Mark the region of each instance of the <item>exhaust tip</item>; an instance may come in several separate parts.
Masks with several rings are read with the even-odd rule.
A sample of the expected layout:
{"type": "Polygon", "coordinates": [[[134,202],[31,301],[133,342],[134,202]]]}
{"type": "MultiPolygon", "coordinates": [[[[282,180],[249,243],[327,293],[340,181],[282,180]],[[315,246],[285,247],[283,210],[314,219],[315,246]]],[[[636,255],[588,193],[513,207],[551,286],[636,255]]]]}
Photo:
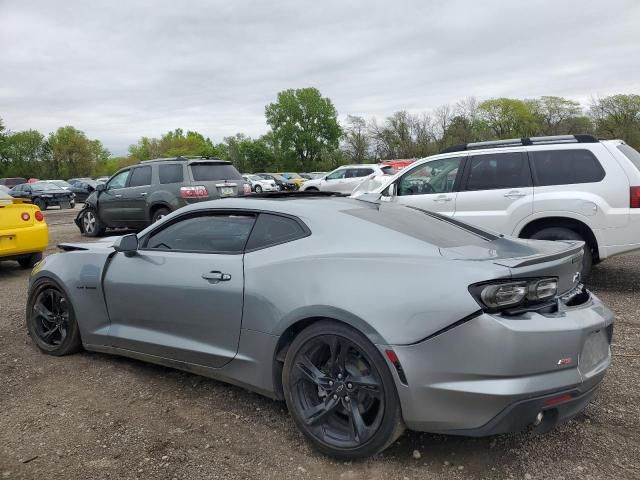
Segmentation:
{"type": "Polygon", "coordinates": [[[544,412],[540,411],[541,412],[538,412],[533,423],[533,426],[536,427],[540,425],[541,424],[544,417],[544,412]]]}

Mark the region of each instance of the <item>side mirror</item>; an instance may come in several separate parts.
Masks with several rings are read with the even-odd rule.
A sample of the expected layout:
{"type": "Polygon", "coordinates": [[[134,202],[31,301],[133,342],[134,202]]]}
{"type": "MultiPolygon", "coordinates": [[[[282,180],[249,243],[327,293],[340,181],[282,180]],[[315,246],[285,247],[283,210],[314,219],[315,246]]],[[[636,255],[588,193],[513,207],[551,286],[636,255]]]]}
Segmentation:
{"type": "Polygon", "coordinates": [[[102,192],[102,191],[106,190],[106,184],[103,184],[101,183],[97,185],[96,186],[95,190],[98,192],[102,192]]]}
{"type": "Polygon", "coordinates": [[[128,234],[118,238],[113,244],[113,248],[118,252],[123,252],[128,257],[132,256],[137,252],[138,248],[138,239],[136,234],[128,234]]]}
{"type": "Polygon", "coordinates": [[[396,183],[393,183],[389,185],[386,190],[386,196],[390,197],[391,198],[395,197],[397,194],[397,187],[396,183]]]}

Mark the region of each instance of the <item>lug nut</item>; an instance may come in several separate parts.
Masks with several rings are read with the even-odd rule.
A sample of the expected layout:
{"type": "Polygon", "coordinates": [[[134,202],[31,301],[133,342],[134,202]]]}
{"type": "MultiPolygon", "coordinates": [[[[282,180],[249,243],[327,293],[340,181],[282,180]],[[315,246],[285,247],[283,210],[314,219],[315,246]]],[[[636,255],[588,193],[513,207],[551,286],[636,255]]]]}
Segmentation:
{"type": "Polygon", "coordinates": [[[333,381],[329,381],[329,386],[333,386],[334,382],[333,381]]]}
{"type": "Polygon", "coordinates": [[[347,383],[347,388],[351,389],[353,388],[353,384],[351,383],[347,383]]]}
{"type": "Polygon", "coordinates": [[[337,399],[338,397],[335,393],[333,396],[334,399],[337,399]]]}
{"type": "Polygon", "coordinates": [[[339,378],[337,379],[342,379],[342,374],[339,373],[337,377],[339,378]]]}
{"type": "Polygon", "coordinates": [[[349,402],[350,400],[349,396],[345,396],[344,399],[346,402],[349,402]]]}

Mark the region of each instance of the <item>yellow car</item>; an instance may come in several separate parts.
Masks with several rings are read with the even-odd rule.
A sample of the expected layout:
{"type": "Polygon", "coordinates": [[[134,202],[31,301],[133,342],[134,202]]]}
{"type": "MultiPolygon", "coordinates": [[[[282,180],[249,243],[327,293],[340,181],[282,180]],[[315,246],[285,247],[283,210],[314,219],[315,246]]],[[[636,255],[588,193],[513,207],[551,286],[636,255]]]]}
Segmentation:
{"type": "Polygon", "coordinates": [[[283,177],[287,180],[287,182],[295,185],[296,190],[299,189],[306,180],[306,179],[300,176],[299,174],[291,172],[286,172],[284,173],[277,173],[277,175],[279,175],[283,177]]]}
{"type": "Polygon", "coordinates": [[[22,268],[31,268],[42,259],[42,252],[48,247],[48,228],[43,214],[38,207],[21,199],[13,198],[8,194],[0,190],[0,260],[17,260],[22,268]]]}

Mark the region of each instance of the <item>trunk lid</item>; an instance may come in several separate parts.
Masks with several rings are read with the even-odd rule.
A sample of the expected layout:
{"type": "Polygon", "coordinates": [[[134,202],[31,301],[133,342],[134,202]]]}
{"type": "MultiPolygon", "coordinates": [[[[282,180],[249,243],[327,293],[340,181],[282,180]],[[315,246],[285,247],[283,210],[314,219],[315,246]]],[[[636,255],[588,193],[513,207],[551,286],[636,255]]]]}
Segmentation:
{"type": "Polygon", "coordinates": [[[439,249],[442,255],[449,258],[471,261],[490,261],[495,264],[509,268],[513,278],[550,277],[558,277],[558,293],[562,294],[575,288],[581,281],[580,275],[583,254],[584,242],[574,241],[556,241],[524,240],[501,237],[489,242],[478,245],[471,245],[439,249]]]}
{"type": "Polygon", "coordinates": [[[191,198],[187,201],[202,201],[211,199],[240,196],[244,195],[244,187],[245,181],[240,174],[230,162],[222,161],[191,161],[189,167],[193,186],[205,186],[209,197],[191,198]]]}

